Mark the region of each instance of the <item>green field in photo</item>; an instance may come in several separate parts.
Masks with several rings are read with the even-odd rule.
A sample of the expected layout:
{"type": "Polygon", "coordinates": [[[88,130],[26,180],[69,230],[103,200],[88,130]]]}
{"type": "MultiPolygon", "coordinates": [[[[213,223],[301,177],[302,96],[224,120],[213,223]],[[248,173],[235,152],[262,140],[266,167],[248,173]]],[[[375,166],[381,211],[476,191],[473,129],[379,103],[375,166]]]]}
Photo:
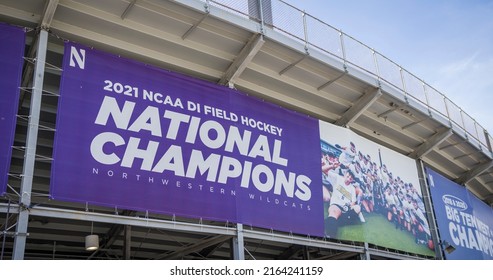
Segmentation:
{"type": "MultiPolygon", "coordinates": [[[[395,249],[415,254],[430,256],[435,256],[434,251],[430,250],[426,244],[417,244],[413,235],[413,234],[405,229],[396,228],[395,225],[387,220],[386,216],[378,213],[366,213],[365,211],[364,215],[366,222],[362,224],[355,215],[349,219],[347,215],[342,215],[338,221],[339,226],[337,235],[337,239],[350,241],[367,242],[378,246],[395,249]]],[[[325,211],[327,211],[327,205],[325,205],[325,211]]],[[[325,218],[328,216],[325,213],[325,218]]]]}

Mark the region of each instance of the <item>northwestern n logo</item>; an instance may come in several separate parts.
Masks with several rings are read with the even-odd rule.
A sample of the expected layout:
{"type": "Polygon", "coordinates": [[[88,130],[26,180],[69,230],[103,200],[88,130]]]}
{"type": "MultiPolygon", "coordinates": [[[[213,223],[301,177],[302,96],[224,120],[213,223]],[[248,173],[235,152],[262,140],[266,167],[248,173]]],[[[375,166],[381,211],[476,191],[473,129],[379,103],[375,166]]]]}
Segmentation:
{"type": "Polygon", "coordinates": [[[85,50],[83,49],[77,49],[76,47],[72,46],[71,45],[70,56],[70,64],[68,64],[72,67],[76,67],[76,66],[81,69],[84,69],[85,65],[85,50]]]}

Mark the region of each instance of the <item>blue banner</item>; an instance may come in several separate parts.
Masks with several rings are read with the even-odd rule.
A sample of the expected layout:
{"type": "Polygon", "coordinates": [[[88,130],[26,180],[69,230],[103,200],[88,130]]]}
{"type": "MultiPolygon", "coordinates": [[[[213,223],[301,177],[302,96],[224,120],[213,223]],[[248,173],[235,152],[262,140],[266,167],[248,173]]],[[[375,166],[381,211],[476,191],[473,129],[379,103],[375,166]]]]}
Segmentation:
{"type": "Polygon", "coordinates": [[[427,177],[440,236],[442,250],[445,250],[445,241],[456,249],[452,253],[445,252],[446,259],[461,260],[478,260],[485,259],[489,260],[493,259],[493,214],[492,209],[476,197],[464,187],[448,179],[429,168],[426,168],[427,177]]]}
{"type": "Polygon", "coordinates": [[[16,118],[18,106],[19,94],[19,90],[22,73],[25,38],[25,33],[23,29],[2,23],[0,23],[0,116],[0,195],[3,195],[6,191],[8,180],[8,173],[10,166],[12,148],[15,132],[16,118]]]}

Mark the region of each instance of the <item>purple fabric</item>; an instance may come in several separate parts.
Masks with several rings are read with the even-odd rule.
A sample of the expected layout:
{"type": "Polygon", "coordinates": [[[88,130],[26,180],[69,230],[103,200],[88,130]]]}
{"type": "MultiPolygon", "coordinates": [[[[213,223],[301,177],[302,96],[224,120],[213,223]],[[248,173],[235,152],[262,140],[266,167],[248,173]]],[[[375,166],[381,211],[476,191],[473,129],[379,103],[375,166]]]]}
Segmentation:
{"type": "Polygon", "coordinates": [[[256,99],[231,89],[108,54],[81,45],[66,43],[54,149],[51,184],[51,196],[55,199],[204,219],[236,222],[271,229],[323,237],[323,210],[320,169],[320,138],[317,120],[256,99]]]}
{"type": "Polygon", "coordinates": [[[23,29],[2,23],[0,23],[0,87],[0,181],[0,195],[3,195],[6,191],[8,180],[8,173],[10,166],[12,148],[15,132],[16,116],[18,107],[20,80],[21,82],[25,39],[25,34],[23,29]]]}

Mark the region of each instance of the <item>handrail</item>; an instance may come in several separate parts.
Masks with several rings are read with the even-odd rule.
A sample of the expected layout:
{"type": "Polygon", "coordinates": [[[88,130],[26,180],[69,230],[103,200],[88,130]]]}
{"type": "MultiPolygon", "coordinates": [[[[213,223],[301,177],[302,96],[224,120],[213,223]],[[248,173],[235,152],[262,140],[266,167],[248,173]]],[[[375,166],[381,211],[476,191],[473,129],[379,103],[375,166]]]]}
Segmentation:
{"type": "Polygon", "coordinates": [[[339,60],[352,65],[384,82],[403,93],[406,98],[411,98],[426,107],[432,117],[435,113],[447,119],[451,128],[459,129],[467,140],[481,150],[489,151],[493,155],[492,145],[493,139],[486,129],[473,118],[442,93],[390,59],[351,36],[313,16],[281,0],[201,0],[207,3],[228,11],[248,17],[252,20],[258,21],[285,35],[303,43],[307,46],[313,47],[339,60]],[[265,22],[261,12],[269,10],[269,17],[265,22]],[[257,5],[255,10],[249,4],[257,5]],[[299,16],[299,20],[294,17],[299,16]]]}

